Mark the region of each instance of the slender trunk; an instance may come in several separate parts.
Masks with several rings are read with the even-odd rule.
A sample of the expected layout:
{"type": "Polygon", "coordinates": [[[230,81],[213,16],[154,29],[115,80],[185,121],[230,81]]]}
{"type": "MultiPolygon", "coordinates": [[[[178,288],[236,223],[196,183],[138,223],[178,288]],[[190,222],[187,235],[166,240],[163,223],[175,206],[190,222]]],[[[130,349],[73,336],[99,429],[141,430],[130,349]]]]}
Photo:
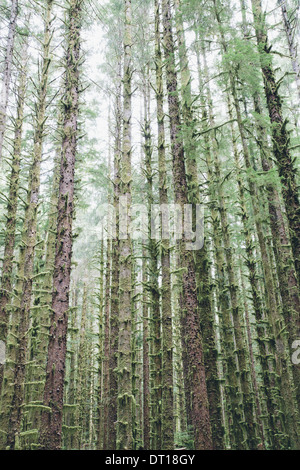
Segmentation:
{"type": "Polygon", "coordinates": [[[24,271],[20,277],[20,295],[19,318],[18,340],[17,359],[14,372],[14,386],[7,438],[7,445],[13,450],[16,438],[20,431],[23,410],[22,406],[25,394],[24,384],[25,380],[28,340],[28,331],[29,327],[34,269],[34,258],[37,241],[37,214],[39,202],[40,186],[40,173],[45,124],[46,102],[48,78],[49,74],[51,33],[51,13],[53,0],[48,0],[45,16],[45,24],[43,48],[43,61],[41,77],[38,90],[38,97],[34,141],[33,159],[29,177],[29,183],[22,239],[22,247],[24,263],[24,271]]]}
{"type": "Polygon", "coordinates": [[[290,139],[287,127],[287,120],[283,119],[282,100],[279,91],[279,83],[276,82],[271,56],[271,48],[268,44],[268,39],[265,22],[264,15],[262,11],[261,0],[251,0],[257,41],[261,62],[261,66],[269,115],[272,126],[273,152],[278,167],[279,173],[282,183],[282,191],[289,227],[290,238],[298,279],[300,276],[300,207],[298,190],[296,178],[296,172],[290,148],[290,139]]]}
{"type": "MultiPolygon", "coordinates": [[[[9,313],[7,308],[11,297],[12,285],[12,275],[14,254],[17,216],[19,185],[20,173],[21,151],[24,110],[24,104],[26,92],[28,49],[28,40],[26,39],[23,52],[23,62],[19,77],[19,82],[17,96],[17,115],[15,121],[14,139],[11,166],[11,170],[8,201],[6,219],[4,249],[4,255],[2,269],[0,296],[0,340],[6,343],[7,332],[8,328],[9,313]]],[[[0,364],[0,395],[2,385],[4,365],[0,364]]]]}
{"type": "Polygon", "coordinates": [[[80,332],[79,340],[78,357],[78,377],[76,387],[77,402],[76,415],[76,420],[75,424],[79,433],[78,446],[78,450],[83,449],[84,439],[84,422],[86,418],[85,408],[86,404],[86,393],[87,393],[85,380],[87,364],[85,362],[87,354],[87,297],[88,293],[86,283],[83,289],[83,296],[81,313],[80,332]]]}
{"type": "MultiPolygon", "coordinates": [[[[162,449],[166,450],[170,450],[174,449],[174,434],[175,428],[174,424],[173,381],[173,341],[172,320],[171,297],[170,255],[169,244],[169,240],[162,240],[162,252],[161,256],[162,274],[162,293],[161,298],[162,320],[162,424],[162,449]]],[[[167,173],[166,170],[166,153],[164,115],[164,100],[163,69],[160,32],[160,10],[158,1],[156,0],[155,5],[155,47],[156,69],[156,92],[157,112],[158,134],[159,197],[161,205],[168,204],[167,173]]]]}
{"type": "MultiPolygon", "coordinates": [[[[199,322],[198,302],[194,261],[192,251],[185,250],[184,240],[179,243],[179,250],[181,259],[183,292],[182,290],[181,332],[183,344],[183,348],[187,362],[187,369],[185,379],[185,386],[191,395],[193,431],[195,449],[212,449],[212,442],[206,381],[201,332],[199,322]]],[[[171,142],[173,162],[173,172],[176,203],[183,209],[185,204],[188,204],[188,190],[185,169],[185,162],[184,149],[181,131],[177,76],[175,65],[174,44],[172,30],[172,24],[170,0],[163,0],[162,5],[163,27],[163,40],[165,55],[169,112],[170,122],[171,142]]]]}
{"type": "Polygon", "coordinates": [[[74,180],[77,138],[77,129],[79,98],[80,33],[82,0],[71,0],[69,10],[69,17],[67,39],[65,93],[63,101],[63,137],[61,157],[61,172],[58,203],[58,213],[56,251],[53,280],[53,287],[52,306],[53,314],[51,320],[50,335],[44,395],[44,404],[45,408],[42,421],[41,444],[42,448],[51,450],[60,449],[63,411],[63,398],[68,317],[72,246],[72,223],[74,207],[74,180]]]}
{"type": "Polygon", "coordinates": [[[103,450],[104,436],[105,429],[105,425],[103,417],[104,413],[103,404],[103,381],[104,347],[104,307],[105,303],[104,294],[104,252],[103,231],[100,251],[99,268],[99,281],[98,300],[99,316],[98,314],[99,322],[99,344],[98,367],[98,410],[97,408],[98,416],[97,443],[97,450],[103,450]]]}
{"type": "Polygon", "coordinates": [[[261,395],[260,397],[258,383],[255,366],[255,361],[252,336],[250,318],[246,297],[246,290],[244,281],[243,276],[241,258],[240,259],[240,272],[242,291],[244,306],[245,313],[246,325],[248,344],[250,356],[250,360],[251,374],[253,386],[255,394],[256,412],[258,417],[259,425],[260,432],[261,442],[257,447],[264,450],[266,449],[265,444],[264,426],[263,425],[262,418],[261,395]]]}
{"type": "Polygon", "coordinates": [[[298,92],[298,96],[300,100],[300,66],[297,54],[297,45],[295,42],[295,31],[296,25],[293,26],[287,10],[287,4],[286,0],[278,0],[279,5],[280,4],[285,31],[287,39],[289,50],[291,60],[294,73],[295,73],[295,78],[298,92]]]}
{"type": "Polygon", "coordinates": [[[5,134],[6,120],[9,92],[12,71],[13,55],[16,26],[16,22],[18,13],[18,0],[11,0],[11,9],[7,42],[5,55],[4,68],[2,89],[0,97],[0,163],[2,159],[4,135],[5,134]]]}
{"type": "MultiPolygon", "coordinates": [[[[151,406],[152,410],[151,429],[151,448],[155,450],[161,449],[162,429],[162,411],[161,407],[162,401],[162,365],[161,342],[161,326],[160,303],[160,296],[158,282],[158,253],[156,240],[149,239],[147,245],[149,257],[148,270],[148,282],[146,287],[149,292],[150,313],[151,363],[151,406]]],[[[151,139],[150,116],[150,95],[149,72],[148,70],[148,77],[145,77],[144,112],[144,126],[143,130],[144,138],[145,172],[147,183],[148,224],[149,230],[151,234],[151,208],[154,203],[153,184],[152,154],[153,152],[151,139]]]]}
{"type": "MultiPolygon", "coordinates": [[[[204,246],[200,249],[196,250],[194,254],[199,307],[200,323],[202,332],[204,352],[204,361],[206,373],[206,381],[208,394],[210,417],[212,433],[213,445],[216,450],[223,448],[223,433],[221,409],[221,403],[220,384],[217,367],[217,353],[216,340],[214,328],[214,319],[211,306],[209,274],[209,267],[206,244],[206,240],[204,240],[204,246]]],[[[179,51],[181,83],[182,107],[182,112],[183,118],[182,127],[186,164],[186,171],[188,178],[188,195],[189,203],[195,205],[201,203],[202,196],[199,191],[199,186],[197,164],[197,122],[195,118],[195,112],[193,108],[192,83],[192,78],[190,70],[184,33],[184,27],[180,9],[181,5],[180,0],[175,0],[176,18],[176,27],[179,51]]]]}
{"type": "Polygon", "coordinates": [[[143,313],[143,450],[150,450],[150,377],[149,354],[150,350],[149,345],[149,312],[147,290],[146,292],[145,286],[148,281],[147,270],[147,254],[146,247],[143,247],[142,275],[143,291],[142,301],[143,303],[142,309],[143,313]]]}
{"type": "MultiPolygon", "coordinates": [[[[104,435],[103,450],[109,449],[108,432],[108,425],[107,427],[109,412],[109,382],[110,378],[109,363],[110,337],[110,331],[111,291],[111,266],[112,260],[111,256],[112,252],[111,237],[112,236],[111,229],[111,221],[109,216],[108,224],[107,253],[105,283],[105,304],[104,327],[104,388],[103,392],[104,396],[104,413],[103,417],[105,425],[104,435]]],[[[109,116],[108,120],[109,128],[109,140],[108,145],[109,149],[108,162],[108,174],[110,180],[111,178],[111,150],[110,127],[111,123],[110,114],[110,104],[109,106],[109,116]]],[[[111,204],[111,190],[109,187],[108,194],[108,204],[111,204]]]]}
{"type": "MultiPolygon", "coordinates": [[[[119,325],[119,276],[120,248],[118,236],[113,242],[112,247],[112,264],[111,299],[110,328],[110,347],[109,360],[110,380],[109,384],[110,410],[108,418],[108,443],[110,450],[116,449],[116,436],[117,414],[118,379],[116,370],[118,363],[117,359],[118,347],[119,325]]],[[[121,149],[121,130],[122,126],[121,119],[121,63],[118,64],[118,86],[116,92],[115,113],[115,126],[114,159],[114,206],[116,214],[116,232],[119,233],[119,210],[120,184],[120,171],[121,149]]]]}
{"type": "MultiPolygon", "coordinates": [[[[120,242],[120,297],[119,326],[118,369],[118,414],[117,437],[117,449],[122,450],[131,450],[133,445],[132,420],[132,407],[133,401],[131,375],[132,364],[131,363],[131,305],[132,289],[131,276],[132,272],[131,263],[131,241],[128,233],[125,233],[120,242]]],[[[131,136],[132,102],[132,61],[131,57],[132,37],[131,0],[125,0],[125,7],[124,62],[123,91],[124,95],[123,114],[123,142],[121,168],[120,174],[121,178],[120,186],[122,199],[122,206],[127,215],[129,222],[129,209],[131,205],[131,161],[132,145],[131,136]]]]}

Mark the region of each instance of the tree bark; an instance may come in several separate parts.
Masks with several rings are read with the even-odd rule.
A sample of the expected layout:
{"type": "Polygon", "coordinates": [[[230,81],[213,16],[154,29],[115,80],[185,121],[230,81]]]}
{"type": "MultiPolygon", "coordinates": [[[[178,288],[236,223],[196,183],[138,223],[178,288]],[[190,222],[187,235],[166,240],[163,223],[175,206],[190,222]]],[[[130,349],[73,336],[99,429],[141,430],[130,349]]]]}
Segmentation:
{"type": "MultiPolygon", "coordinates": [[[[195,449],[212,449],[212,442],[206,381],[201,332],[199,322],[198,302],[194,261],[192,252],[185,249],[184,240],[179,243],[179,250],[183,274],[182,279],[183,288],[181,305],[183,308],[181,312],[181,332],[183,344],[183,348],[187,362],[187,369],[185,379],[185,386],[191,395],[193,428],[195,449]]],[[[188,190],[185,169],[185,162],[184,149],[181,131],[177,76],[175,65],[174,44],[172,30],[172,22],[170,0],[162,0],[163,29],[163,40],[166,64],[166,69],[170,126],[173,163],[173,173],[176,203],[183,209],[185,204],[188,204],[188,190]]]]}
{"type": "Polygon", "coordinates": [[[56,450],[61,448],[64,382],[69,301],[72,246],[72,223],[74,207],[74,181],[77,139],[77,129],[79,97],[80,37],[82,0],[71,0],[69,10],[67,30],[67,39],[65,89],[65,95],[62,102],[63,108],[63,137],[61,157],[61,167],[59,191],[56,251],[53,280],[52,313],[50,335],[44,395],[44,408],[40,443],[43,449],[56,450]]]}
{"type": "MultiPolygon", "coordinates": [[[[132,271],[131,248],[131,242],[128,229],[120,241],[120,272],[119,277],[120,288],[119,335],[118,358],[118,403],[117,450],[132,450],[133,442],[132,419],[132,405],[133,401],[131,375],[132,366],[131,359],[131,312],[132,283],[131,280],[132,271]]],[[[123,208],[127,215],[129,223],[129,210],[131,203],[131,155],[132,151],[131,130],[132,108],[132,60],[131,56],[132,38],[132,21],[131,0],[125,0],[125,22],[124,45],[124,64],[123,87],[124,98],[123,109],[123,141],[121,167],[120,195],[123,197],[123,208]]]]}
{"type": "MultiPolygon", "coordinates": [[[[174,449],[174,433],[175,429],[174,422],[173,376],[173,342],[172,319],[171,295],[170,257],[169,240],[161,240],[162,248],[161,258],[162,272],[162,293],[161,298],[162,320],[162,447],[165,451],[174,449]]],[[[160,20],[160,11],[159,2],[155,0],[155,31],[156,87],[157,118],[158,132],[158,150],[159,182],[159,199],[161,205],[168,204],[168,194],[166,164],[166,152],[164,116],[164,105],[163,65],[162,58],[161,43],[160,20]]]]}
{"type": "Polygon", "coordinates": [[[296,269],[298,280],[300,276],[300,207],[298,190],[296,178],[296,172],[290,148],[290,142],[289,133],[287,129],[287,120],[283,119],[282,100],[279,91],[279,83],[276,83],[275,74],[272,63],[271,54],[271,48],[268,43],[268,39],[264,17],[261,4],[261,0],[251,0],[253,13],[257,43],[260,57],[266,97],[270,120],[272,125],[273,151],[277,164],[282,184],[282,191],[289,227],[290,238],[296,269]]]}
{"type": "MultiPolygon", "coordinates": [[[[9,184],[9,192],[6,219],[4,251],[2,270],[0,296],[0,340],[6,343],[9,315],[7,307],[11,297],[12,285],[12,275],[14,254],[18,203],[19,184],[20,174],[21,152],[22,136],[25,98],[26,92],[28,49],[28,37],[24,43],[23,56],[23,61],[22,68],[19,75],[19,82],[17,96],[17,113],[15,121],[14,140],[11,167],[11,172],[9,184]]],[[[1,393],[4,365],[0,364],[0,395],[1,393]]]]}
{"type": "Polygon", "coordinates": [[[11,0],[11,12],[10,17],[8,34],[5,57],[5,63],[4,68],[2,89],[0,97],[0,163],[2,159],[4,135],[5,133],[8,101],[12,70],[14,44],[16,27],[16,23],[18,12],[18,0],[11,0]]]}
{"type": "Polygon", "coordinates": [[[298,92],[299,101],[300,99],[300,67],[297,54],[297,46],[295,42],[295,26],[293,28],[287,9],[287,4],[286,0],[278,0],[279,5],[280,4],[285,31],[287,39],[290,56],[293,70],[295,74],[295,79],[298,92]]]}

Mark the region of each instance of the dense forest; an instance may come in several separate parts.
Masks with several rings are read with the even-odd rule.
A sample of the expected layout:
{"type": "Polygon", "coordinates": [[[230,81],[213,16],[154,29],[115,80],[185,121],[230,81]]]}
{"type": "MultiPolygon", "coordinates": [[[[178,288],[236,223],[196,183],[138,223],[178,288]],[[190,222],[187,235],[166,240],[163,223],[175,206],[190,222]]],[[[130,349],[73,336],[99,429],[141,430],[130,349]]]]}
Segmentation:
{"type": "Polygon", "coordinates": [[[0,440],[0,450],[300,450],[300,203],[299,196],[300,114],[299,1],[293,0],[14,0],[0,0],[0,16],[0,440]]]}

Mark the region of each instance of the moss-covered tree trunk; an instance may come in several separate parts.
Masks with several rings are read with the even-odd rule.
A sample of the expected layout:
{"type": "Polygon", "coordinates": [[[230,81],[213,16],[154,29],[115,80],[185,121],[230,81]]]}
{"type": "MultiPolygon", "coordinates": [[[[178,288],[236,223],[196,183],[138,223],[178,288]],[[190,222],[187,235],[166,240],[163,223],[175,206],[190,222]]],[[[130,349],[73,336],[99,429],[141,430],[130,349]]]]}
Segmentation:
{"type": "Polygon", "coordinates": [[[98,398],[97,417],[98,421],[97,426],[97,450],[103,450],[104,432],[104,428],[105,424],[103,418],[103,374],[104,352],[104,307],[105,303],[104,294],[104,252],[103,231],[102,233],[102,239],[100,248],[99,265],[99,272],[98,287],[97,298],[98,304],[97,304],[99,312],[98,315],[98,326],[99,324],[98,333],[98,398]]]}
{"type": "Polygon", "coordinates": [[[295,12],[291,19],[291,12],[288,11],[287,2],[286,0],[277,0],[280,5],[284,27],[287,39],[290,56],[293,70],[295,74],[295,79],[297,87],[299,100],[300,100],[300,66],[297,51],[297,45],[295,40],[297,24],[297,17],[295,12]]]}
{"type": "Polygon", "coordinates": [[[274,156],[278,167],[279,173],[282,183],[282,191],[289,227],[290,240],[296,267],[297,276],[300,277],[300,213],[299,192],[296,179],[296,171],[290,147],[290,139],[286,121],[283,116],[282,101],[279,91],[279,85],[276,81],[271,55],[272,46],[269,46],[264,14],[262,10],[261,0],[251,0],[257,43],[260,56],[266,98],[271,124],[274,156]]]}
{"type": "Polygon", "coordinates": [[[41,76],[38,88],[38,94],[36,110],[34,136],[34,146],[32,160],[29,177],[29,182],[22,238],[21,256],[24,261],[24,270],[19,277],[20,287],[20,304],[18,307],[19,322],[18,331],[18,342],[16,358],[16,362],[14,370],[14,383],[9,420],[9,427],[7,431],[7,445],[13,450],[16,438],[20,431],[25,391],[24,387],[27,356],[28,336],[34,269],[34,258],[37,241],[37,214],[39,202],[40,186],[40,174],[45,125],[45,119],[47,104],[47,88],[49,72],[50,58],[51,30],[51,13],[53,0],[48,0],[44,18],[45,23],[43,47],[43,59],[41,76]]]}
{"type": "MultiPolygon", "coordinates": [[[[106,451],[109,447],[108,425],[107,427],[109,412],[109,383],[110,377],[109,362],[110,340],[110,323],[111,301],[111,280],[112,246],[111,241],[112,235],[111,224],[112,226],[111,215],[108,219],[107,240],[106,245],[106,262],[105,285],[105,302],[104,325],[104,374],[103,378],[104,414],[103,418],[105,425],[103,448],[106,451]]],[[[109,115],[108,119],[109,133],[109,139],[108,144],[109,148],[108,153],[108,176],[111,181],[111,137],[110,132],[111,120],[110,103],[109,105],[109,115]]],[[[111,187],[108,187],[108,204],[112,203],[111,187]]]]}
{"type": "Polygon", "coordinates": [[[201,69],[200,58],[200,48],[196,47],[198,68],[200,96],[202,111],[202,129],[204,137],[204,154],[207,165],[208,177],[209,207],[212,220],[213,238],[214,251],[215,255],[218,303],[218,313],[220,317],[221,327],[221,349],[223,360],[223,367],[225,379],[225,387],[226,409],[228,424],[227,434],[233,448],[241,449],[243,446],[243,432],[240,432],[240,423],[242,419],[242,411],[241,396],[239,392],[239,383],[236,358],[233,328],[231,318],[231,308],[226,276],[226,267],[224,251],[222,244],[222,230],[221,230],[217,189],[218,179],[215,174],[212,156],[212,153],[218,151],[217,141],[212,134],[208,132],[209,128],[215,126],[214,119],[213,106],[209,86],[204,90],[203,82],[209,77],[204,52],[203,55],[204,65],[203,74],[200,73],[201,69]]]}
{"type": "MultiPolygon", "coordinates": [[[[206,379],[208,394],[213,444],[216,450],[223,448],[223,434],[221,410],[221,402],[220,385],[217,367],[217,353],[216,340],[214,328],[214,319],[211,305],[210,290],[209,267],[206,243],[204,239],[204,246],[200,249],[196,250],[194,254],[199,307],[200,322],[202,332],[204,351],[204,360],[206,371],[206,379]]],[[[188,197],[189,203],[194,205],[194,219],[196,214],[195,209],[196,204],[200,204],[204,198],[199,191],[199,187],[197,163],[198,146],[197,141],[197,123],[193,106],[194,99],[192,95],[192,76],[190,70],[185,39],[181,10],[181,4],[180,0],[175,0],[176,18],[176,28],[179,52],[181,84],[182,108],[182,129],[185,153],[185,166],[188,179],[188,197]]],[[[193,228],[195,230],[195,222],[193,228]]]]}
{"type": "MultiPolygon", "coordinates": [[[[131,277],[131,242],[128,227],[124,221],[120,221],[120,228],[124,232],[120,240],[120,262],[119,285],[120,290],[119,331],[118,358],[118,410],[117,433],[117,449],[131,450],[133,445],[132,422],[132,408],[133,402],[131,372],[132,367],[131,358],[131,316],[132,318],[131,305],[132,286],[131,277]]],[[[132,60],[131,56],[132,40],[132,21],[131,0],[125,0],[124,63],[123,88],[123,132],[122,155],[120,173],[120,195],[122,198],[122,209],[129,224],[129,210],[131,203],[131,157],[132,149],[131,130],[132,108],[132,60]]]]}
{"type": "Polygon", "coordinates": [[[4,135],[5,134],[7,110],[10,87],[12,70],[14,45],[17,21],[18,11],[18,0],[11,0],[11,8],[10,15],[6,48],[5,54],[4,67],[2,88],[0,98],[0,163],[2,159],[4,135]]]}
{"type": "MultiPolygon", "coordinates": [[[[9,191],[6,218],[4,250],[2,269],[0,295],[0,340],[5,343],[7,335],[9,315],[7,308],[11,297],[13,264],[15,243],[17,216],[20,170],[21,156],[22,136],[24,112],[24,105],[26,92],[28,49],[28,39],[26,39],[23,51],[23,61],[19,76],[19,82],[17,96],[17,113],[15,122],[13,148],[11,166],[11,171],[9,183],[9,191]]],[[[2,385],[4,365],[0,364],[0,394],[2,385]]]]}
{"type": "MultiPolygon", "coordinates": [[[[192,252],[187,249],[183,239],[179,244],[182,272],[182,297],[181,304],[182,310],[180,314],[181,318],[181,331],[184,353],[187,363],[183,366],[187,368],[185,378],[185,385],[191,397],[192,417],[195,449],[212,449],[211,431],[203,351],[203,344],[200,330],[195,269],[195,265],[192,252]]],[[[181,130],[181,123],[179,103],[177,75],[175,66],[174,43],[173,39],[170,0],[163,0],[162,5],[163,27],[163,42],[165,55],[170,125],[172,155],[173,159],[173,173],[176,203],[183,209],[188,202],[188,191],[185,167],[185,159],[183,142],[181,130]]]]}
{"type": "MultiPolygon", "coordinates": [[[[78,354],[77,382],[76,385],[76,419],[75,424],[79,439],[78,440],[78,450],[83,449],[85,440],[85,431],[86,409],[87,394],[86,381],[87,363],[86,365],[88,344],[87,337],[87,302],[88,292],[86,284],[84,284],[83,293],[81,313],[78,354]]],[[[67,427],[64,432],[68,432],[67,427]]]]}
{"type": "Polygon", "coordinates": [[[114,155],[114,174],[113,178],[114,184],[114,205],[116,216],[116,227],[117,237],[113,240],[112,247],[112,270],[111,293],[110,331],[110,341],[109,364],[110,375],[109,388],[109,408],[110,410],[108,418],[108,445],[111,450],[116,449],[116,436],[117,414],[118,379],[117,374],[118,356],[117,358],[118,348],[119,324],[119,274],[120,248],[118,235],[119,231],[119,208],[120,186],[120,171],[121,149],[122,116],[121,115],[121,62],[118,65],[118,83],[116,91],[115,108],[114,106],[115,126],[114,155]]]}
{"type": "Polygon", "coordinates": [[[145,286],[148,281],[147,266],[147,253],[146,246],[143,247],[142,274],[143,292],[142,296],[143,330],[143,450],[150,450],[150,351],[149,342],[150,337],[149,326],[149,308],[148,295],[145,286]]]}
{"type": "MultiPolygon", "coordinates": [[[[174,449],[174,430],[175,432],[174,413],[173,384],[173,342],[172,319],[171,296],[170,255],[169,240],[161,240],[161,247],[162,284],[161,297],[162,321],[162,449],[166,450],[170,450],[174,449]]],[[[155,43],[156,87],[157,118],[158,130],[158,157],[159,179],[159,200],[161,205],[168,204],[168,193],[166,163],[166,157],[164,101],[163,66],[161,46],[160,17],[159,1],[155,1],[155,43]]]]}
{"type": "Polygon", "coordinates": [[[63,107],[63,136],[61,156],[61,167],[59,191],[56,249],[53,280],[52,313],[46,372],[46,378],[43,403],[45,408],[43,414],[40,444],[43,449],[55,450],[61,448],[63,405],[63,399],[65,368],[69,299],[72,247],[72,223],[74,207],[74,183],[77,140],[77,127],[79,102],[80,48],[81,15],[83,0],[71,0],[68,12],[65,82],[65,92],[62,103],[63,107]]]}
{"type": "MultiPolygon", "coordinates": [[[[151,448],[155,450],[161,449],[162,441],[162,372],[161,329],[160,298],[158,279],[158,245],[155,239],[150,238],[147,242],[147,246],[149,259],[148,266],[148,279],[145,287],[148,291],[150,311],[150,340],[151,362],[150,366],[151,380],[151,448]]],[[[144,166],[147,184],[146,185],[148,212],[148,221],[149,235],[151,232],[151,209],[154,202],[153,179],[152,156],[153,152],[150,122],[150,97],[149,70],[145,78],[144,87],[144,127],[143,125],[145,165],[144,166]]]]}

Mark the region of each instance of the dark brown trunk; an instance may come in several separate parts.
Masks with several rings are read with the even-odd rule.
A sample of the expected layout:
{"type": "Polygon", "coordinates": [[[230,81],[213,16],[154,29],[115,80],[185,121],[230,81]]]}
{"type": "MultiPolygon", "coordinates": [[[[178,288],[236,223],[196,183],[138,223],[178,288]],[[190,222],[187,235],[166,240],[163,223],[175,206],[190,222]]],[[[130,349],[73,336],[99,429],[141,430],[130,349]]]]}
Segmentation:
{"type": "Polygon", "coordinates": [[[63,107],[63,137],[61,157],[61,173],[59,189],[56,252],[53,280],[52,313],[44,396],[44,407],[41,438],[40,442],[43,449],[56,450],[61,449],[61,443],[63,408],[63,399],[68,318],[72,247],[72,223],[74,207],[74,180],[77,138],[77,128],[79,96],[80,33],[82,0],[70,0],[67,39],[65,95],[62,103],[63,107]]]}

